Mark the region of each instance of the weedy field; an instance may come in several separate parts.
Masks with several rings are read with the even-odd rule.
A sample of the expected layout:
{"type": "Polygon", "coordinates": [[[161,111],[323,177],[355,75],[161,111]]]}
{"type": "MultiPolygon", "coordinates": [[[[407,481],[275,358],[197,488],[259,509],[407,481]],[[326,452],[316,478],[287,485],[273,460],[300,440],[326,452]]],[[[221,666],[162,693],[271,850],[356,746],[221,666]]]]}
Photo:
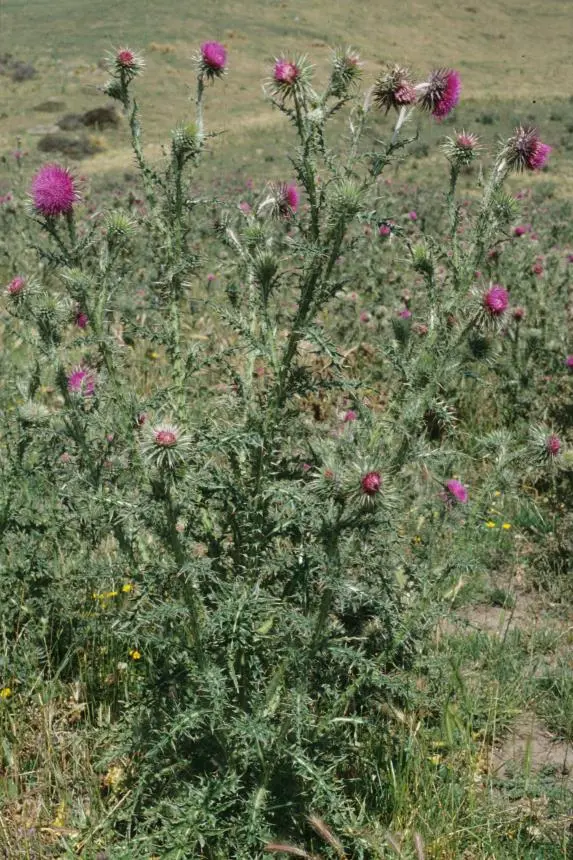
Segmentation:
{"type": "Polygon", "coordinates": [[[573,114],[568,71],[568,11],[565,3],[385,4],[258,2],[195,9],[178,4],[4,1],[1,12],[0,319],[0,846],[6,858],[262,860],[273,857],[431,860],[568,860],[573,838],[572,492],[573,470],[573,234],[571,201],[573,114]]]}

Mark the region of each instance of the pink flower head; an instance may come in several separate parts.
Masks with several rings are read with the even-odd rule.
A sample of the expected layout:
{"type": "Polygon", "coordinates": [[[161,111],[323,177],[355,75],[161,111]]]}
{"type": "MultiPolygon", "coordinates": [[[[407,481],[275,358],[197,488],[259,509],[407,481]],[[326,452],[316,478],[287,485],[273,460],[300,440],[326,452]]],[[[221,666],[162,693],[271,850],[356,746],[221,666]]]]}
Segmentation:
{"type": "Polygon", "coordinates": [[[286,218],[291,217],[297,211],[300,201],[300,195],[297,186],[293,183],[277,183],[272,186],[272,195],[260,206],[263,208],[270,206],[275,216],[286,218]]]}
{"type": "Polygon", "coordinates": [[[95,391],[95,376],[85,368],[78,366],[71,373],[67,378],[67,384],[68,392],[75,394],[79,394],[85,397],[90,397],[94,395],[95,391]]]}
{"type": "Polygon", "coordinates": [[[216,278],[215,274],[211,273],[208,273],[207,276],[207,281],[208,283],[212,283],[216,278]]]}
{"type": "Polygon", "coordinates": [[[544,167],[551,152],[551,147],[541,142],[537,129],[530,127],[520,127],[515,129],[513,137],[508,140],[504,150],[505,157],[509,167],[519,172],[526,170],[538,170],[544,167]]]}
{"type": "Polygon", "coordinates": [[[410,319],[412,316],[412,312],[407,308],[402,308],[398,313],[398,317],[402,319],[410,319]]]}
{"type": "Polygon", "coordinates": [[[565,362],[566,367],[570,370],[573,370],[573,354],[571,354],[566,357],[565,362]]]}
{"type": "Polygon", "coordinates": [[[176,446],[178,439],[178,434],[176,428],[171,426],[158,428],[153,431],[154,435],[154,441],[157,446],[163,448],[176,446]]]}
{"type": "Polygon", "coordinates": [[[413,221],[417,221],[418,217],[417,213],[415,210],[411,210],[408,214],[408,216],[409,220],[413,221]]]}
{"type": "Polygon", "coordinates": [[[573,264],[573,254],[568,254],[566,258],[566,259],[569,264],[573,264]]]}
{"type": "Polygon", "coordinates": [[[239,203],[239,210],[245,215],[247,215],[251,213],[252,209],[251,205],[246,201],[243,201],[239,203]]]}
{"type": "Polygon", "coordinates": [[[88,317],[86,313],[80,310],[78,310],[76,314],[75,321],[76,326],[81,329],[85,329],[89,321],[88,317]]]}
{"type": "Polygon", "coordinates": [[[360,314],[359,318],[360,322],[364,323],[368,323],[370,321],[371,317],[370,313],[367,311],[362,311],[360,314]]]}
{"type": "Polygon", "coordinates": [[[357,420],[358,416],[357,412],[355,410],[349,409],[345,414],[343,418],[344,423],[349,423],[353,422],[357,420]]]}
{"type": "Polygon", "coordinates": [[[13,297],[18,296],[21,294],[26,284],[25,278],[21,276],[16,276],[7,286],[6,290],[7,294],[13,297]]]}
{"type": "Polygon", "coordinates": [[[458,479],[451,479],[445,482],[444,486],[447,493],[447,499],[451,501],[455,500],[457,502],[461,504],[467,503],[468,499],[468,490],[458,479]]]}
{"type": "Polygon", "coordinates": [[[421,107],[429,112],[438,120],[444,119],[458,104],[461,91],[461,80],[458,72],[452,69],[441,68],[432,72],[428,82],[423,87],[419,103],[421,107]]]}
{"type": "Polygon", "coordinates": [[[519,306],[513,309],[513,318],[516,322],[520,322],[524,319],[525,315],[525,310],[523,307],[519,306]]]}
{"type": "Polygon", "coordinates": [[[543,270],[543,265],[541,261],[537,261],[533,264],[532,268],[532,272],[537,276],[541,276],[543,274],[544,268],[543,270]]]}
{"type": "Polygon", "coordinates": [[[555,434],[551,434],[546,440],[546,448],[548,456],[554,457],[558,455],[560,451],[561,447],[561,441],[559,437],[555,434]]]}
{"type": "Polygon", "coordinates": [[[227,57],[227,53],[223,45],[215,41],[206,42],[201,45],[201,63],[203,71],[210,77],[219,76],[225,71],[227,57]]]}
{"type": "Polygon", "coordinates": [[[382,478],[379,472],[375,471],[371,471],[364,475],[361,480],[361,488],[363,493],[368,496],[374,496],[380,491],[382,484],[382,478]]]}
{"type": "Polygon", "coordinates": [[[410,73],[408,69],[396,65],[388,67],[385,73],[375,82],[373,93],[373,99],[376,105],[387,113],[392,108],[398,111],[402,108],[415,103],[417,97],[416,90],[410,79],[410,73]]]}
{"type": "Polygon", "coordinates": [[[386,223],[384,223],[380,225],[378,232],[380,237],[385,238],[391,235],[392,230],[390,225],[386,223]]]}
{"type": "Polygon", "coordinates": [[[289,90],[293,88],[299,80],[301,75],[301,70],[296,64],[283,58],[276,60],[273,73],[274,82],[283,90],[289,90]]]}
{"type": "Polygon", "coordinates": [[[144,63],[143,59],[128,48],[123,48],[118,50],[114,58],[113,65],[113,70],[123,76],[129,78],[133,78],[143,69],[144,63]]]}
{"type": "Polygon", "coordinates": [[[44,166],[38,171],[33,180],[31,190],[32,203],[35,209],[46,218],[57,217],[58,215],[71,213],[75,202],[80,198],[72,176],[68,170],[56,164],[49,164],[44,166]]]}
{"type": "Polygon", "coordinates": [[[509,301],[509,295],[506,289],[495,283],[483,296],[482,300],[483,306],[487,313],[493,317],[498,317],[502,315],[508,307],[509,301]]]}
{"type": "Polygon", "coordinates": [[[517,237],[521,237],[522,236],[528,232],[530,232],[530,225],[518,225],[514,228],[513,233],[513,235],[517,237]]]}

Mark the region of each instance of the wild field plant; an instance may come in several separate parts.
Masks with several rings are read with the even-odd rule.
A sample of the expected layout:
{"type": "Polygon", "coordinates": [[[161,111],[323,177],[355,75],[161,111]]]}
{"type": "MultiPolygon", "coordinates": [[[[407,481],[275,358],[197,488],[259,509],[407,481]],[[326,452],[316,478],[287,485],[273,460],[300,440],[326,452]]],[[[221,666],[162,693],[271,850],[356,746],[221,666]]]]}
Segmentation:
{"type": "MultiPolygon", "coordinates": [[[[481,564],[485,517],[496,492],[516,493],[524,479],[569,486],[571,470],[560,428],[539,403],[532,370],[542,357],[566,375],[566,350],[548,315],[524,335],[519,285],[497,281],[492,260],[518,215],[514,199],[503,189],[510,172],[541,170],[550,152],[534,129],[520,127],[494,154],[471,211],[458,198],[458,179],[481,153],[475,134],[457,131],[442,144],[450,175],[444,199],[447,227],[443,234],[413,233],[397,223],[383,173],[409,150],[413,115],[440,121],[456,107],[462,89],[458,72],[439,68],[418,84],[406,69],[392,65],[362,94],[362,65],[353,50],[335,51],[325,89],[315,89],[313,68],[306,58],[277,58],[265,86],[266,95],[292,128],[291,175],[237,204],[191,193],[190,176],[217,134],[206,130],[203,109],[210,87],[223,85],[228,60],[223,45],[209,41],[196,54],[195,120],[182,117],[159,164],[147,160],[134,85],[145,64],[131,49],[121,49],[111,59],[107,94],[123,106],[145,198],[138,217],[115,208],[86,217],[76,176],[59,164],[44,165],[31,181],[28,222],[13,216],[2,249],[9,276],[5,299],[1,456],[2,723],[7,771],[18,741],[17,706],[31,706],[37,693],[61,700],[74,689],[73,719],[99,739],[91,766],[101,777],[102,796],[89,807],[78,790],[51,781],[46,796],[71,808],[67,843],[78,851],[103,850],[111,857],[262,857],[267,844],[292,856],[312,856],[293,844],[321,837],[330,856],[383,857],[394,839],[384,828],[409,802],[417,730],[397,732],[396,721],[419,702],[416,668],[448,593],[481,564]],[[383,311],[364,318],[369,344],[357,344],[347,308],[358,277],[383,311]],[[379,278],[393,252],[403,271],[403,307],[389,312],[379,278]],[[220,275],[205,288],[205,231],[218,256],[220,275]],[[345,135],[331,135],[332,120],[346,111],[345,135]]],[[[569,281],[558,264],[550,301],[566,302],[569,281]]],[[[423,856],[421,835],[408,842],[423,856]]]]}

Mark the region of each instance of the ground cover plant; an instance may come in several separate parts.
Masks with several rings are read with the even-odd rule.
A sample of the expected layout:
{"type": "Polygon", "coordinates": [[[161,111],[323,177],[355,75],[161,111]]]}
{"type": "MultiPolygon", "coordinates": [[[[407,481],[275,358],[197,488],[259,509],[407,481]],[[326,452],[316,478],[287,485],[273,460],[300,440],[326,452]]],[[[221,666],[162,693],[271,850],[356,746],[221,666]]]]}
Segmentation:
{"type": "Polygon", "coordinates": [[[6,283],[3,305],[1,499],[3,837],[7,856],[164,857],[566,857],[570,846],[568,607],[571,390],[571,205],[528,196],[528,177],[544,170],[551,154],[543,134],[525,122],[487,150],[473,131],[451,129],[438,143],[446,190],[403,186],[387,174],[417,149],[417,123],[442,123],[459,104],[461,83],[457,70],[439,67],[420,76],[392,63],[366,81],[357,52],[338,49],[320,75],[305,56],[281,55],[269,65],[264,94],[284,124],[289,173],[233,194],[197,192],[192,173],[218,141],[206,122],[205,102],[226,83],[227,51],[213,40],[196,49],[194,115],[178,117],[161,159],[147,158],[137,91],[146,63],[128,47],[110,54],[105,92],[124,113],[138,172],[138,193],[92,196],[73,171],[54,161],[29,174],[24,156],[14,157],[15,190],[3,207],[0,246],[6,283]],[[494,754],[516,715],[516,705],[562,742],[544,769],[495,767],[494,754]],[[556,615],[554,626],[511,625],[525,599],[519,585],[537,589],[556,615]],[[461,608],[465,596],[493,609],[501,631],[489,636],[461,608]],[[516,197],[504,185],[517,174],[524,188],[516,197]]]}

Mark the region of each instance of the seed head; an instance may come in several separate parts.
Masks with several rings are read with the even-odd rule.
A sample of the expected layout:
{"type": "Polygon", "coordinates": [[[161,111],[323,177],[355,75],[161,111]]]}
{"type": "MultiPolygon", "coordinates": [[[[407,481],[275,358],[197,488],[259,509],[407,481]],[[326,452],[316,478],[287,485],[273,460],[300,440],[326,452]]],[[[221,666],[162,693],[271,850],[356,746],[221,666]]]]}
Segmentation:
{"type": "Polygon", "coordinates": [[[461,92],[461,80],[458,72],[452,69],[441,68],[432,72],[428,81],[420,86],[421,94],[419,100],[420,107],[430,113],[438,120],[444,119],[458,104],[461,92]]]}
{"type": "Polygon", "coordinates": [[[398,111],[403,107],[414,104],[417,99],[416,89],[410,78],[410,73],[408,69],[396,65],[388,66],[386,72],[377,79],[372,93],[372,97],[376,105],[387,113],[392,108],[398,111]]]}
{"type": "Polygon", "coordinates": [[[509,168],[519,172],[526,170],[539,170],[545,166],[552,148],[540,140],[538,130],[532,127],[524,127],[520,126],[514,130],[514,134],[506,143],[503,154],[509,168]]]}
{"type": "Polygon", "coordinates": [[[69,171],[56,164],[49,164],[42,167],[33,178],[31,189],[31,196],[33,208],[40,214],[47,218],[51,218],[71,213],[75,202],[80,198],[73,177],[69,171]]]}

